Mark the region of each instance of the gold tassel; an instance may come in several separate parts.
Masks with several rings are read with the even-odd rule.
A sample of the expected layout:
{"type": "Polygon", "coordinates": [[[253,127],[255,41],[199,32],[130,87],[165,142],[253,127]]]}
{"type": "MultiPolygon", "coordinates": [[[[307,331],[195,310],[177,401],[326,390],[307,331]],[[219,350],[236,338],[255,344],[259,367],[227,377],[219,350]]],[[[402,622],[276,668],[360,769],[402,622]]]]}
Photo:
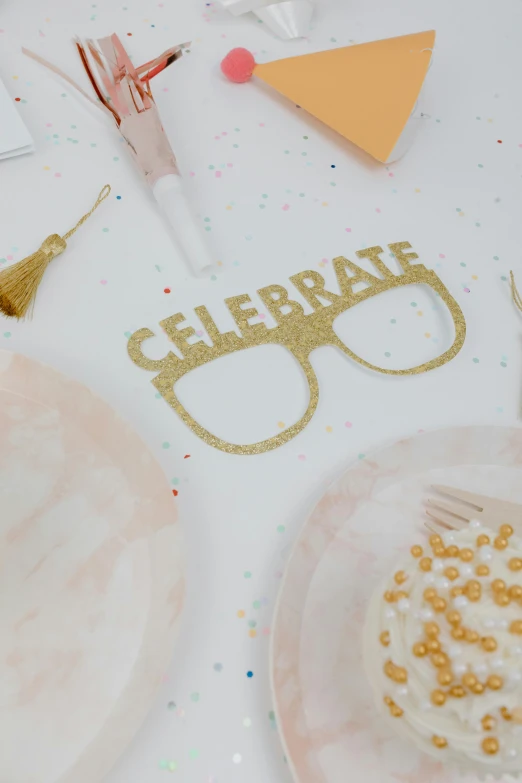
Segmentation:
{"type": "Polygon", "coordinates": [[[513,271],[511,269],[510,274],[511,288],[512,298],[515,305],[521,312],[522,310],[522,298],[517,288],[513,271]]]}
{"type": "Polygon", "coordinates": [[[92,214],[102,202],[111,193],[111,187],[107,183],[101,191],[92,209],[82,217],[74,227],[62,237],[56,234],[50,235],[36,252],[17,263],[0,272],[0,310],[5,316],[20,319],[25,317],[29,311],[33,309],[38,287],[49,263],[66,249],[67,245],[66,241],[92,214]]]}

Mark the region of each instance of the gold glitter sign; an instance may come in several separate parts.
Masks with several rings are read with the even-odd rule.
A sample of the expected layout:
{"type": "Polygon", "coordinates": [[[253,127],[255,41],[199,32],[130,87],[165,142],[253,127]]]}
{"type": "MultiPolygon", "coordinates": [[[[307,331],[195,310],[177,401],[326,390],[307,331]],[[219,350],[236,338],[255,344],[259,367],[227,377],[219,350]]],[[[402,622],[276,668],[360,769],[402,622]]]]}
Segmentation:
{"type": "Polygon", "coordinates": [[[160,325],[184,357],[180,358],[171,351],[161,360],[150,359],[142,351],[143,342],[156,335],[148,328],[139,329],[129,338],[128,351],[133,362],[144,369],[158,373],[151,382],[192,431],[211,446],[232,454],[257,454],[279,447],[300,433],[311,419],[317,407],[319,396],[319,384],[309,359],[311,352],[316,348],[327,345],[335,346],[352,359],[370,370],[391,375],[408,375],[421,373],[443,365],[455,357],[464,343],[466,331],[465,319],[459,306],[434,271],[426,269],[424,265],[410,263],[419,257],[415,252],[405,253],[411,246],[408,241],[388,245],[403,271],[397,275],[393,274],[379,257],[384,250],[379,246],[357,251],[356,256],[370,260],[376,274],[370,273],[342,256],[332,260],[340,294],[327,290],[324,278],[317,271],[304,271],[290,277],[290,281],[314,310],[306,315],[301,304],[291,299],[288,290],[281,285],[270,285],[256,291],[278,325],[270,329],[263,323],[249,324],[250,320],[259,314],[246,294],[225,299],[225,303],[241,333],[220,331],[205,306],[196,307],[195,311],[212,342],[211,347],[201,340],[190,345],[188,341],[196,332],[192,327],[178,328],[186,319],[181,312],[162,321],[160,325]],[[182,405],[175,392],[175,383],[191,371],[220,357],[256,346],[273,344],[283,346],[296,358],[305,373],[309,387],[309,402],[307,410],[298,422],[272,437],[254,444],[239,445],[230,443],[214,435],[199,424],[182,405]],[[415,367],[404,369],[388,369],[375,366],[353,353],[336,334],[333,327],[335,318],[357,304],[387,290],[413,284],[426,284],[441,297],[452,317],[456,329],[452,346],[439,356],[415,367]],[[362,282],[366,287],[356,293],[353,287],[362,282]],[[326,306],[321,300],[329,302],[326,306]]]}

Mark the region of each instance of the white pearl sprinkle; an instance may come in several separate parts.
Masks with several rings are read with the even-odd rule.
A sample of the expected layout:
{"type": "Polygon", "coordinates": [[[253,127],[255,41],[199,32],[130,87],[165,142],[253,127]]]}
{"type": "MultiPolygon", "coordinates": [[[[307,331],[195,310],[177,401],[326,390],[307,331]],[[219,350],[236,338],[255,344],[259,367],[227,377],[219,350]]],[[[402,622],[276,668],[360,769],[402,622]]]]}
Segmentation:
{"type": "Polygon", "coordinates": [[[464,663],[456,663],[453,667],[454,673],[458,675],[460,675],[464,674],[467,670],[467,665],[464,663]]]}
{"type": "Polygon", "coordinates": [[[468,606],[469,602],[467,597],[463,595],[460,595],[455,598],[454,603],[455,608],[459,609],[464,608],[468,606]]]}
{"type": "Polygon", "coordinates": [[[510,654],[513,656],[522,656],[522,646],[520,645],[514,645],[510,647],[510,654]]]}
{"type": "Polygon", "coordinates": [[[522,725],[518,724],[512,724],[511,727],[512,734],[519,735],[522,733],[522,725]]]}
{"type": "Polygon", "coordinates": [[[507,620],[503,618],[500,618],[497,622],[497,627],[501,630],[507,630],[509,624],[507,620]]]}
{"type": "Polygon", "coordinates": [[[429,572],[424,575],[423,580],[424,578],[424,583],[430,585],[434,584],[435,580],[435,576],[433,573],[429,572]]]}
{"type": "Polygon", "coordinates": [[[476,519],[472,519],[471,521],[470,519],[469,527],[475,530],[481,528],[481,526],[482,526],[480,521],[476,519]]]}
{"type": "Polygon", "coordinates": [[[505,663],[504,659],[500,657],[498,657],[491,660],[490,665],[492,669],[496,670],[501,669],[504,667],[505,663]]]}
{"type": "Polygon", "coordinates": [[[432,569],[435,573],[443,571],[445,567],[445,563],[440,559],[437,559],[433,562],[432,569]]]}
{"type": "Polygon", "coordinates": [[[510,673],[509,678],[510,681],[515,684],[520,682],[522,679],[522,673],[518,671],[514,671],[510,673]]]}
{"type": "Polygon", "coordinates": [[[480,547],[478,554],[479,559],[482,562],[490,562],[493,558],[493,549],[488,545],[480,547]]]}
{"type": "Polygon", "coordinates": [[[518,755],[518,751],[514,748],[509,748],[506,752],[506,756],[509,758],[513,759],[517,757],[518,755]]]}
{"type": "Polygon", "coordinates": [[[427,608],[422,608],[419,613],[420,617],[421,620],[426,621],[433,619],[434,615],[434,613],[431,609],[426,607],[427,608]]]}
{"type": "Polygon", "coordinates": [[[396,611],[392,608],[390,607],[385,610],[385,617],[388,619],[392,619],[396,617],[396,611]]]}
{"type": "Polygon", "coordinates": [[[407,696],[409,692],[408,687],[403,685],[403,686],[398,687],[396,690],[396,695],[400,697],[403,696],[407,696]]]}
{"type": "Polygon", "coordinates": [[[474,572],[473,567],[470,565],[466,563],[460,567],[460,572],[461,576],[465,577],[469,577],[473,576],[474,572]]]}
{"type": "Polygon", "coordinates": [[[411,606],[410,602],[407,598],[403,598],[401,599],[400,599],[397,605],[400,612],[404,614],[408,612],[411,606]]]}
{"type": "Polygon", "coordinates": [[[478,662],[474,667],[474,672],[478,675],[482,675],[486,674],[489,670],[488,664],[485,662],[478,662]]]}
{"type": "Polygon", "coordinates": [[[455,540],[455,534],[453,533],[448,533],[445,537],[445,542],[449,543],[453,543],[455,540]]]}
{"type": "Polygon", "coordinates": [[[490,617],[483,619],[483,626],[487,629],[492,629],[496,627],[497,626],[497,622],[496,618],[490,617]]]}
{"type": "Polygon", "coordinates": [[[432,706],[430,702],[428,701],[424,701],[420,703],[420,709],[425,712],[430,711],[432,708],[432,706]]]}
{"type": "Polygon", "coordinates": [[[441,577],[436,580],[435,585],[438,589],[445,589],[449,588],[450,584],[450,581],[445,577],[441,577]]]}

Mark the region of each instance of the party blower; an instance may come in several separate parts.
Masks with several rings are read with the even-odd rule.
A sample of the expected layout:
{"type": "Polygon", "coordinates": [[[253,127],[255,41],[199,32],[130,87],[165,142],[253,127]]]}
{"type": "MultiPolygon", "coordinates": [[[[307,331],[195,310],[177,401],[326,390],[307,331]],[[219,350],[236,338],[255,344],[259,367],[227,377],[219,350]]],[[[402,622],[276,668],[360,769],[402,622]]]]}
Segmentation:
{"type": "Polygon", "coordinates": [[[152,190],[155,198],[172,229],[178,247],[197,276],[208,276],[216,269],[199,226],[193,214],[184,189],[184,184],[171,146],[163,127],[150,87],[150,80],[182,56],[184,44],[172,47],[155,59],[138,67],[134,67],[117,34],[95,40],[87,39],[84,44],[79,38],[75,43],[83,65],[96,95],[96,101],[63,72],[29,50],[23,49],[24,53],[46,66],[62,77],[92,103],[112,116],[125,142],[128,149],[152,190]]]}

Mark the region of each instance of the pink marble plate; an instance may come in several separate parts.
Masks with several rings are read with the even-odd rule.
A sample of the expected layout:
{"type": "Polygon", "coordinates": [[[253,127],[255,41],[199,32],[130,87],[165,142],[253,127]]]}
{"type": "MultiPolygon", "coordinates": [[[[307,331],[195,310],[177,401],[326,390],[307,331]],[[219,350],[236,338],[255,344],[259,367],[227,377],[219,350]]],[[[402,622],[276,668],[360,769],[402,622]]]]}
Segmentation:
{"type": "Polygon", "coordinates": [[[184,593],[184,572],[180,532],[175,503],[162,471],[140,439],[109,406],[78,383],[30,359],[0,351],[0,782],[5,783],[98,783],[127,745],[146,715],[170,656],[178,629],[184,593]]]}
{"type": "Polygon", "coordinates": [[[277,719],[291,771],[298,783],[475,783],[477,778],[444,769],[441,764],[416,751],[414,746],[396,737],[378,713],[362,665],[362,628],[368,599],[378,583],[393,566],[400,553],[425,535],[423,503],[431,483],[444,483],[522,503],[522,429],[471,427],[436,431],[397,443],[349,468],[328,490],[311,513],[290,558],[278,603],[272,640],[271,673],[277,719]]]}

